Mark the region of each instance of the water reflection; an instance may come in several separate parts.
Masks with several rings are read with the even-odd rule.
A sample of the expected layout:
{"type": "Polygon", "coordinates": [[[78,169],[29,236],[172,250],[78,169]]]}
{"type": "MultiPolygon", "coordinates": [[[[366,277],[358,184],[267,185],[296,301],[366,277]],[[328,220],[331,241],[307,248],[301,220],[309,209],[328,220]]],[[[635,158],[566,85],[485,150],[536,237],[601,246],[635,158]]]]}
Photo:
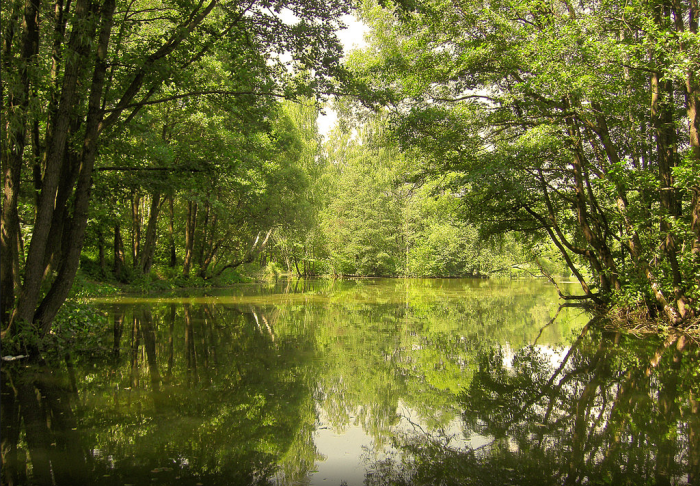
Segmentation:
{"type": "Polygon", "coordinates": [[[451,280],[371,280],[354,282],[290,281],[268,288],[250,285],[200,296],[164,296],[99,302],[110,316],[110,329],[105,329],[102,354],[77,354],[50,370],[3,363],[2,430],[3,484],[204,484],[460,484],[581,484],[692,483],[698,479],[698,348],[685,337],[641,339],[600,331],[579,309],[559,309],[556,293],[545,284],[451,280]]]}
{"type": "Polygon", "coordinates": [[[500,347],[478,352],[478,366],[470,385],[460,396],[463,436],[489,436],[489,442],[478,448],[459,448],[448,445],[450,437],[437,431],[412,431],[395,437],[395,446],[403,455],[375,462],[367,476],[369,485],[559,484],[700,484],[700,451],[698,409],[698,366],[700,355],[697,345],[686,336],[672,335],[664,339],[640,339],[624,334],[603,332],[591,325],[587,326],[564,355],[559,357],[546,348],[527,346],[511,354],[500,347]]]}
{"type": "Polygon", "coordinates": [[[32,369],[19,373],[11,371],[5,367],[2,371],[2,434],[3,484],[84,484],[87,480],[87,452],[82,445],[74,410],[76,406],[77,395],[69,375],[72,368],[68,362],[67,372],[57,373],[32,369]]]}

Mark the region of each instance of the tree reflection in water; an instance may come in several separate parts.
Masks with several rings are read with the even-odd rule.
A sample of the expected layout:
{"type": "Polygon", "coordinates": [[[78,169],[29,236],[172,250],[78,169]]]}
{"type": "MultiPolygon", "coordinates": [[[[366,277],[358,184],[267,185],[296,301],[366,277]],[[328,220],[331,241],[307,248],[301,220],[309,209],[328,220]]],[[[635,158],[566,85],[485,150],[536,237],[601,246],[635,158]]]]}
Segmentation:
{"type": "Polygon", "coordinates": [[[111,485],[138,484],[227,485],[271,484],[282,475],[290,481],[303,479],[317,458],[312,438],[315,416],[311,383],[296,372],[298,348],[292,340],[280,344],[274,341],[274,311],[266,316],[260,308],[240,309],[188,304],[156,308],[146,305],[131,306],[127,312],[119,305],[112,310],[113,340],[103,358],[112,363],[81,362],[84,375],[79,377],[80,397],[71,384],[72,366],[33,366],[2,364],[2,485],[111,485]]]}
{"type": "Polygon", "coordinates": [[[564,356],[556,356],[543,347],[527,346],[511,355],[502,348],[478,353],[478,366],[470,386],[461,394],[463,433],[466,437],[477,434],[489,437],[489,443],[477,449],[456,449],[447,445],[450,438],[436,433],[414,432],[397,435],[394,446],[401,453],[372,464],[365,481],[366,485],[537,485],[602,484],[629,485],[700,484],[700,424],[697,398],[700,392],[700,353],[697,344],[685,335],[673,334],[661,339],[638,339],[631,335],[600,330],[593,323],[586,327],[564,356]]]}
{"type": "Polygon", "coordinates": [[[555,292],[535,283],[434,280],[425,281],[371,280],[359,282],[316,282],[303,289],[244,287],[249,294],[222,298],[124,299],[104,304],[111,324],[101,334],[100,353],[80,353],[51,367],[27,367],[24,362],[2,363],[2,483],[10,485],[250,485],[340,484],[344,476],[323,482],[329,464],[317,433],[360,429],[367,440],[357,447],[368,452],[342,458],[342,465],[367,485],[640,484],[698,483],[700,451],[697,402],[700,364],[698,346],[685,335],[639,339],[631,335],[606,332],[595,322],[585,327],[586,316],[565,308],[550,322],[559,301],[555,292]]]}
{"type": "Polygon", "coordinates": [[[10,365],[2,368],[2,457],[3,461],[2,482],[7,485],[28,484],[27,469],[31,472],[29,484],[47,485],[52,484],[84,484],[88,483],[87,470],[87,451],[83,449],[73,411],[76,404],[77,395],[72,385],[75,381],[69,375],[73,368],[68,361],[67,372],[60,373],[34,368],[19,372],[10,370],[10,365]],[[26,447],[17,447],[21,434],[26,447]]]}

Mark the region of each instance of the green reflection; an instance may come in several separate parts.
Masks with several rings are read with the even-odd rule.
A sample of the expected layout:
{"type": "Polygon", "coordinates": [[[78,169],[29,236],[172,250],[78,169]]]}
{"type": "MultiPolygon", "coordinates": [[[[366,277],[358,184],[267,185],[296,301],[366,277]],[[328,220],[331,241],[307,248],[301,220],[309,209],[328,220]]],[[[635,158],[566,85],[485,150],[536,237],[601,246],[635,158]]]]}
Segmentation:
{"type": "Polygon", "coordinates": [[[557,355],[549,348],[526,346],[514,352],[498,347],[479,351],[477,369],[470,384],[459,397],[462,414],[462,434],[466,437],[477,435],[488,437],[488,442],[480,448],[457,448],[448,446],[445,435],[438,432],[405,433],[395,436],[395,446],[402,454],[372,464],[367,474],[367,485],[467,485],[652,484],[697,484],[700,479],[700,424],[698,408],[700,349],[689,337],[681,335],[642,339],[620,333],[603,332],[591,323],[565,352],[557,355]]]}
{"type": "MultiPolygon", "coordinates": [[[[50,372],[3,364],[3,484],[45,484],[44,479],[81,473],[80,484],[321,484],[324,478],[313,475],[325,458],[315,441],[316,434],[329,429],[339,433],[359,426],[367,436],[366,481],[372,484],[412,484],[422,478],[450,477],[460,485],[490,474],[505,474],[509,467],[533,471],[581,456],[583,462],[568,467],[585,472],[575,476],[560,471],[554,480],[590,478],[601,447],[567,456],[565,450],[573,451],[571,405],[594,376],[607,380],[604,370],[617,370],[616,381],[598,384],[598,391],[621,385],[627,364],[648,361],[659,345],[649,339],[634,346],[605,344],[606,353],[596,355],[604,336],[594,330],[579,336],[589,317],[578,308],[560,308],[556,291],[542,281],[527,281],[362,279],[341,281],[281,281],[274,285],[244,285],[197,295],[123,298],[96,302],[110,317],[110,328],[104,330],[103,353],[78,354],[50,372]],[[476,453],[458,449],[446,438],[456,427],[475,440],[492,444],[476,453]],[[471,464],[466,476],[459,476],[452,464],[471,464]],[[42,441],[28,428],[35,423],[49,424],[41,427],[42,441]],[[565,355],[564,367],[549,381],[565,355]],[[532,460],[516,455],[533,450],[532,460]],[[31,418],[33,409],[42,411],[37,420],[31,418]],[[58,390],[52,394],[41,391],[53,386],[58,390]],[[67,420],[52,420],[56,413],[67,420]]],[[[582,409],[587,421],[614,396],[597,396],[582,409]]],[[[606,414],[580,428],[583,434],[605,430],[610,420],[606,414]]],[[[687,402],[668,423],[689,430],[687,402]]],[[[680,357],[678,384],[697,361],[685,363],[694,354],[683,351],[680,357]]],[[[668,466],[671,480],[687,469],[688,458],[668,466]]],[[[675,446],[674,459],[689,441],[669,434],[664,435],[675,446]]],[[[664,357],[645,380],[651,384],[662,367],[664,357]]],[[[352,467],[363,459],[360,452],[347,459],[352,467]]],[[[688,399],[686,391],[678,391],[676,402],[688,399]]],[[[337,477],[324,484],[339,484],[345,478],[337,477]]]]}

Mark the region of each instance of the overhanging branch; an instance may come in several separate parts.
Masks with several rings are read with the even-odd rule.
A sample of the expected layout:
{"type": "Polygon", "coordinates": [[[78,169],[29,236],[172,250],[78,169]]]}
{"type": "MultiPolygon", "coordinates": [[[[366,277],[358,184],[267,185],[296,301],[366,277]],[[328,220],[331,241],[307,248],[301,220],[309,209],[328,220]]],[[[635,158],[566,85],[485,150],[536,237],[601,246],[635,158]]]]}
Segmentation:
{"type": "Polygon", "coordinates": [[[195,91],[153,100],[134,103],[124,106],[119,106],[114,108],[104,109],[105,113],[120,111],[131,108],[135,108],[149,105],[153,105],[190,97],[212,95],[241,96],[251,95],[256,96],[267,96],[281,98],[285,98],[285,95],[278,93],[268,92],[246,91],[211,90],[205,90],[203,91],[195,91]]]}

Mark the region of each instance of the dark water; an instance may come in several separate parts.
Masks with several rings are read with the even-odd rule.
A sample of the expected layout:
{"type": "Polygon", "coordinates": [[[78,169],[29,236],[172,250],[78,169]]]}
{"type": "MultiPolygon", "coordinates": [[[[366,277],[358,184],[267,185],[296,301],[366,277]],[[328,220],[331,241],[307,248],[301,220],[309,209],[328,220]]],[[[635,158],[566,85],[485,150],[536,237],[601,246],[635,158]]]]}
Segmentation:
{"type": "Polygon", "coordinates": [[[122,298],[95,302],[109,317],[109,327],[97,336],[90,352],[74,353],[52,369],[36,369],[16,362],[2,365],[3,484],[172,485],[392,485],[700,484],[700,428],[697,399],[700,392],[700,351],[691,338],[672,334],[645,338],[605,330],[579,309],[560,307],[555,291],[545,283],[471,280],[363,280],[345,281],[282,282],[275,285],[247,285],[200,295],[122,298]]]}

